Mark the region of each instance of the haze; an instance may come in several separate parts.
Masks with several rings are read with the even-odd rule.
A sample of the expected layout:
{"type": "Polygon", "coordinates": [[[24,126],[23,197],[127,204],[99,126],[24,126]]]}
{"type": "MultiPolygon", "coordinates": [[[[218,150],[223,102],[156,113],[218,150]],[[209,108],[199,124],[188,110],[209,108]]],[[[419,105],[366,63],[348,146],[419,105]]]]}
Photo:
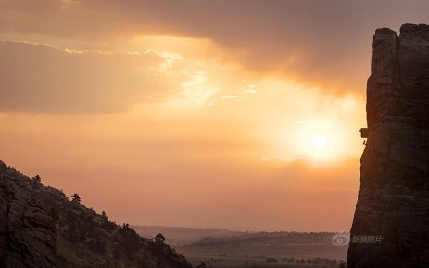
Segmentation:
{"type": "Polygon", "coordinates": [[[0,0],[0,159],[29,175],[40,174],[44,184],[63,189],[68,196],[79,192],[84,204],[100,211],[105,210],[111,219],[132,224],[261,230],[334,231],[350,229],[359,183],[359,158],[364,146],[357,130],[365,125],[365,89],[370,70],[372,34],[376,28],[387,27],[397,30],[403,22],[428,23],[429,5],[428,1],[379,1],[181,0],[102,0],[0,0]]]}

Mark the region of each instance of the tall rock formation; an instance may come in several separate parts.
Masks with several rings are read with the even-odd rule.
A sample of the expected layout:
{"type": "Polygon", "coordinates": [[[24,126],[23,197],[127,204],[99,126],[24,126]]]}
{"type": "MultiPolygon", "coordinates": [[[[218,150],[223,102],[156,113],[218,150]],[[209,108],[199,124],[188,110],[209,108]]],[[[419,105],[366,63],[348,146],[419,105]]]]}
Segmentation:
{"type": "Polygon", "coordinates": [[[373,40],[372,73],[368,81],[367,90],[367,107],[368,141],[361,158],[360,179],[360,190],[351,232],[351,237],[348,253],[348,268],[397,267],[429,267],[429,25],[403,24],[398,37],[395,31],[385,28],[376,30],[373,40]]]}

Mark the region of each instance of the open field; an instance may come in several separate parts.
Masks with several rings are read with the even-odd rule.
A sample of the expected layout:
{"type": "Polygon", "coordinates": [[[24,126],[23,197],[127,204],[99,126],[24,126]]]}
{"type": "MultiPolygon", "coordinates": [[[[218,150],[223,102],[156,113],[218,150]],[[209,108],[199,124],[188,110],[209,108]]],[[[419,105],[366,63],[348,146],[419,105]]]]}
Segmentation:
{"type": "Polygon", "coordinates": [[[210,267],[278,267],[325,267],[324,264],[326,263],[328,267],[335,267],[334,265],[328,266],[331,263],[326,260],[334,262],[333,260],[337,261],[346,259],[347,246],[340,247],[323,244],[304,245],[302,244],[279,244],[239,243],[225,244],[199,246],[192,245],[188,246],[176,247],[177,251],[182,254],[194,264],[198,264],[204,262],[210,267]],[[312,260],[318,257],[326,262],[323,264],[307,264],[308,258],[312,260]],[[301,261],[304,260],[306,264],[288,263],[291,258],[301,261]],[[276,261],[276,263],[266,263],[271,259],[276,261]]]}

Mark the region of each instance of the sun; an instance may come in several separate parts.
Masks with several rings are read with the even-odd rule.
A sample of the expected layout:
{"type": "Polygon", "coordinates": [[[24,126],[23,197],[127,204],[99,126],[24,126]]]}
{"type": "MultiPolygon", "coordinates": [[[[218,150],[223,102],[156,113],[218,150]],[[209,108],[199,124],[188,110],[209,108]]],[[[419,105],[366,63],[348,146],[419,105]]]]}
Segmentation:
{"type": "Polygon", "coordinates": [[[335,121],[328,118],[312,118],[295,123],[295,130],[292,132],[293,136],[288,136],[291,138],[284,140],[289,143],[286,146],[291,149],[290,153],[294,154],[298,157],[312,161],[321,162],[332,161],[339,158],[340,155],[349,154],[344,150],[348,149],[345,142],[350,137],[355,134],[346,130],[343,125],[340,125],[335,121]]]}
{"type": "Polygon", "coordinates": [[[315,136],[314,136],[311,142],[313,147],[318,150],[320,150],[324,149],[327,145],[327,141],[325,137],[321,135],[317,135],[315,136]]]}

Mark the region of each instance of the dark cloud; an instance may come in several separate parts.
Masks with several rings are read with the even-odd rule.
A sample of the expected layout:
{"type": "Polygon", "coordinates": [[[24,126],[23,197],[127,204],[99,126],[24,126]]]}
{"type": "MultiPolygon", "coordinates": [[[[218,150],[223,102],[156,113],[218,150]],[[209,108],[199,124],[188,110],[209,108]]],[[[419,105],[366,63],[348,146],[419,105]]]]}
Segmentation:
{"type": "Polygon", "coordinates": [[[122,111],[132,108],[133,104],[160,98],[168,94],[168,89],[174,90],[174,86],[168,84],[159,77],[144,72],[150,69],[151,64],[155,65],[160,62],[160,58],[154,54],[137,55],[119,54],[106,54],[94,52],[72,52],[45,45],[40,45],[17,42],[0,42],[0,111],[7,112],[70,114],[83,114],[108,113],[122,111]]]}
{"type": "Polygon", "coordinates": [[[149,34],[209,38],[231,52],[231,56],[248,68],[261,72],[271,72],[275,70],[285,75],[316,83],[321,82],[328,87],[332,84],[347,89],[360,89],[363,93],[370,65],[371,36],[376,28],[387,26],[396,29],[404,22],[429,22],[429,2],[424,0],[409,1],[399,0],[365,0],[361,1],[309,0],[205,0],[122,0],[43,0],[39,1],[23,0],[0,0],[0,31],[4,33],[9,32],[32,33],[77,40],[84,44],[105,42],[114,39],[149,34]]]}

